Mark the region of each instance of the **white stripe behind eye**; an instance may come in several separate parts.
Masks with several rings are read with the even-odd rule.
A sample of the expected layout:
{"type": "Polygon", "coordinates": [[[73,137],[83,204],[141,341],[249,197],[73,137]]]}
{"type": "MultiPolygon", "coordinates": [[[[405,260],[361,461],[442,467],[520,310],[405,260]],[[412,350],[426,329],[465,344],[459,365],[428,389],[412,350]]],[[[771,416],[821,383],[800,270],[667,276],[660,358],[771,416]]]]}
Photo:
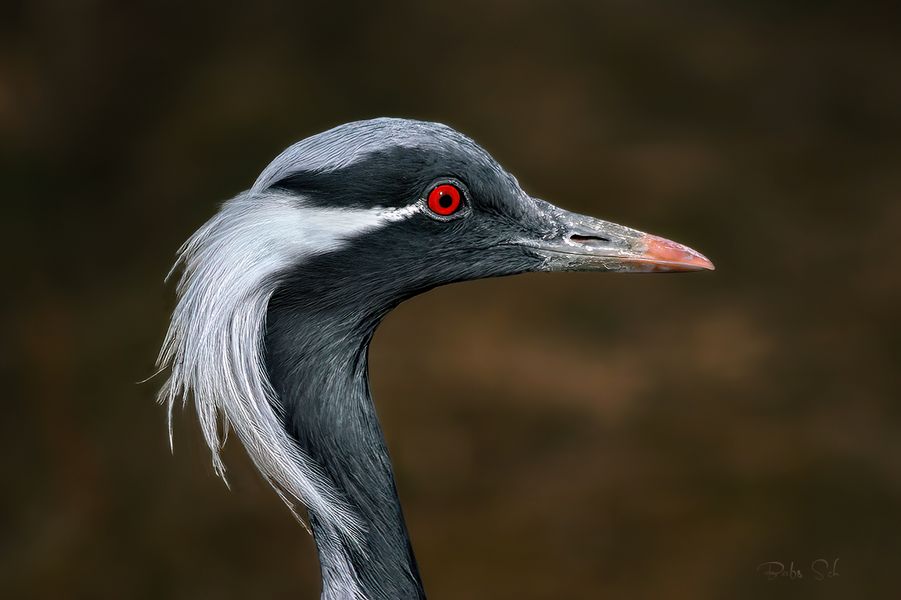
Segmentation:
{"type": "Polygon", "coordinates": [[[184,403],[192,396],[216,472],[224,478],[225,469],[220,456],[219,420],[236,432],[256,466],[292,509],[297,501],[315,511],[323,524],[355,541],[364,533],[355,514],[321,476],[315,463],[289,438],[272,407],[275,395],[265,371],[262,354],[265,320],[269,299],[277,288],[280,276],[309,256],[337,250],[354,237],[415,214],[421,208],[419,203],[401,208],[333,209],[304,205],[302,199],[285,195],[244,193],[229,201],[181,247],[174,269],[184,267],[177,288],[178,299],[157,365],[171,368],[170,376],[160,392],[159,400],[168,405],[170,413],[170,439],[172,434],[171,411],[177,399],[184,403]]]}
{"type": "Polygon", "coordinates": [[[418,201],[405,206],[394,208],[382,208],[376,209],[384,223],[401,221],[411,217],[424,211],[424,205],[422,201],[418,201]]]}
{"type": "Polygon", "coordinates": [[[257,209],[259,234],[276,246],[280,243],[284,245],[283,251],[296,252],[294,258],[301,258],[305,255],[333,251],[339,248],[352,238],[364,233],[410,217],[421,210],[421,206],[417,203],[398,208],[375,207],[366,209],[350,208],[329,208],[305,205],[296,198],[284,196],[268,196],[260,198],[260,202],[271,202],[271,206],[257,209]]]}

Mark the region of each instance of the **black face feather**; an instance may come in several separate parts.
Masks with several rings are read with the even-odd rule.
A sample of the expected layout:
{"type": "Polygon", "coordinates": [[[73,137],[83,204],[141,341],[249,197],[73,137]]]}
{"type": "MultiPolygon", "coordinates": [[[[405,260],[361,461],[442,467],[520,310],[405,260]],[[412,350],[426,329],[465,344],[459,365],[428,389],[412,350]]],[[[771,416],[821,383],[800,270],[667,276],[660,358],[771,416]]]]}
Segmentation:
{"type": "Polygon", "coordinates": [[[514,274],[537,268],[540,259],[515,241],[547,232],[551,226],[514,179],[486,154],[465,148],[422,149],[399,146],[374,152],[343,168],[327,172],[297,171],[273,183],[269,189],[301,197],[305,204],[326,208],[404,207],[422,201],[436,181],[452,179],[463,183],[468,211],[466,216],[451,220],[436,218],[424,210],[353,239],[343,249],[309,259],[290,277],[281,296],[301,295],[310,287],[319,291],[319,301],[334,291],[338,302],[354,298],[354,311],[378,312],[411,296],[439,285],[470,279],[514,274]]]}

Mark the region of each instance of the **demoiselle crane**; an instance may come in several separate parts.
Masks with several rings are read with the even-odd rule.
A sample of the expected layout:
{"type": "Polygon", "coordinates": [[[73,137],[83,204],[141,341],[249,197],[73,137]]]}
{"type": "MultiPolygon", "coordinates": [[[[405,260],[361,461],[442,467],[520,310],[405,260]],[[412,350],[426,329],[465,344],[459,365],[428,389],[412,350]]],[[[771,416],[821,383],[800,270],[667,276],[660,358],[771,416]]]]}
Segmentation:
{"type": "Polygon", "coordinates": [[[566,211],[525,193],[514,178],[471,139],[442,124],[383,118],[345,124],[295,143],[269,164],[250,189],[227,201],[181,248],[174,270],[181,269],[176,305],[158,362],[170,372],[159,399],[168,405],[171,441],[172,406],[192,397],[216,473],[225,476],[220,454],[222,431],[234,430],[262,475],[295,512],[305,507],[319,553],[323,599],[399,600],[425,597],[396,489],[390,458],[369,390],[367,358],[370,341],[382,318],[402,301],[437,286],[460,281],[538,271],[662,272],[714,269],[710,260],[685,246],[612,223],[566,211]]]}

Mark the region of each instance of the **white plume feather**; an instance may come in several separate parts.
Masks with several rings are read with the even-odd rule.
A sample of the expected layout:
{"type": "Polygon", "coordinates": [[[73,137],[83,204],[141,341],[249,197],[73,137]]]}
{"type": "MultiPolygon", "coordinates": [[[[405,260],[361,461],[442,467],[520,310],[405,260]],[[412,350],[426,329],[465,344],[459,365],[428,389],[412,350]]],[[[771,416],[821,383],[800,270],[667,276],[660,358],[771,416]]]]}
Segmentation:
{"type": "Polygon", "coordinates": [[[219,212],[189,238],[181,248],[173,271],[184,268],[177,287],[178,300],[157,362],[160,368],[170,367],[170,376],[160,392],[159,401],[168,405],[170,444],[172,436],[172,409],[179,398],[183,404],[192,396],[206,443],[210,447],[214,469],[224,480],[226,471],[221,458],[220,419],[223,433],[234,429],[259,471],[294,511],[298,502],[315,512],[324,523],[356,541],[363,532],[357,518],[322,475],[317,466],[288,436],[276,411],[277,402],[262,361],[267,304],[285,272],[313,254],[335,250],[350,237],[398,218],[395,210],[326,209],[307,206],[293,196],[244,193],[225,203],[219,212]]]}

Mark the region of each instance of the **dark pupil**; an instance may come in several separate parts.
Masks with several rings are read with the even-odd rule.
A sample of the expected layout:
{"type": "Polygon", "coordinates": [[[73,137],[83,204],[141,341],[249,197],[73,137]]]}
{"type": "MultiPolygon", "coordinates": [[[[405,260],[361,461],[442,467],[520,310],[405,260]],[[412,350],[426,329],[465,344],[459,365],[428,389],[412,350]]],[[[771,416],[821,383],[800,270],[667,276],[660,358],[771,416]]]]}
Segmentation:
{"type": "Polygon", "coordinates": [[[447,209],[452,205],[453,201],[452,197],[447,194],[442,194],[438,200],[438,204],[443,208],[447,209]]]}

